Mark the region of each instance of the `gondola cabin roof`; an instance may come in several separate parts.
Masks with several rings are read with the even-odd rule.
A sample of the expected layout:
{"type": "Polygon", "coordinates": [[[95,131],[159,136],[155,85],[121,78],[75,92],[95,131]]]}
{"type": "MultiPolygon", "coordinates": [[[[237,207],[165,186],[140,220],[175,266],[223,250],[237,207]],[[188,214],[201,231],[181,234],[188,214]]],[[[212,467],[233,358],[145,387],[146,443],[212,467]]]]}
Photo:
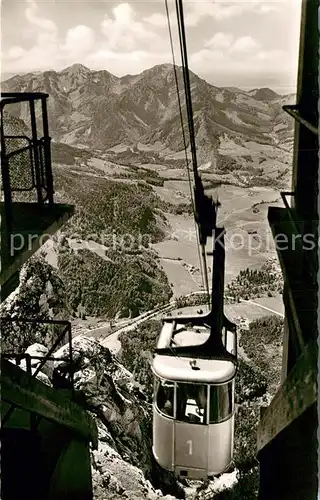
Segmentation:
{"type": "MultiPolygon", "coordinates": [[[[201,359],[171,355],[155,354],[152,367],[154,374],[160,378],[176,382],[202,383],[209,384],[219,384],[224,383],[233,379],[236,373],[236,364],[229,360],[209,359],[201,359]],[[195,368],[193,368],[194,361],[196,361],[195,368]]],[[[189,346],[202,344],[209,338],[209,330],[206,328],[197,328],[187,329],[180,325],[175,325],[176,335],[168,322],[163,328],[158,341],[158,347],[171,347],[185,345],[189,346]]]]}
{"type": "Polygon", "coordinates": [[[235,364],[231,361],[219,360],[214,360],[196,359],[196,365],[197,369],[193,369],[192,366],[193,358],[171,356],[159,355],[155,355],[153,362],[153,370],[154,374],[163,379],[175,382],[203,383],[208,384],[219,384],[230,381],[235,376],[236,370],[235,364]]]}

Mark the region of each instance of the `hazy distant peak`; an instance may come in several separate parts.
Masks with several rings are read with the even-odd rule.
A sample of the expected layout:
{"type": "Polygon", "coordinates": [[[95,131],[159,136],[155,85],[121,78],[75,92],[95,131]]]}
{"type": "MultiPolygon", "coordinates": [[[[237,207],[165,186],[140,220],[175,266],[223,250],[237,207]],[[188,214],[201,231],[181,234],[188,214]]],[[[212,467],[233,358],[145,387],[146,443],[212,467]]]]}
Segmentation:
{"type": "Polygon", "coordinates": [[[265,101],[272,100],[280,97],[280,95],[274,91],[269,88],[265,87],[265,88],[254,89],[247,92],[247,94],[251,96],[258,100],[265,101]]]}
{"type": "Polygon", "coordinates": [[[91,74],[94,76],[101,76],[105,78],[106,77],[111,78],[109,79],[119,80],[120,78],[114,75],[107,70],[103,69],[99,69],[101,70],[97,70],[91,71],[91,74]]]}
{"type": "Polygon", "coordinates": [[[224,87],[224,89],[230,92],[237,93],[246,93],[246,91],[238,87],[232,86],[226,86],[228,87],[224,87]]]}
{"type": "MultiPolygon", "coordinates": [[[[174,65],[170,63],[164,63],[162,64],[156,65],[148,69],[144,70],[141,74],[142,75],[149,75],[147,74],[154,75],[165,76],[174,71],[174,65]]],[[[181,70],[181,66],[175,65],[177,66],[175,66],[177,70],[181,70]]]]}
{"type": "Polygon", "coordinates": [[[148,70],[148,69],[144,71],[158,71],[162,72],[171,71],[173,68],[173,64],[171,63],[161,63],[163,64],[159,64],[152,67],[148,70]]]}
{"type": "Polygon", "coordinates": [[[61,74],[68,73],[78,73],[87,74],[91,73],[91,70],[87,67],[81,64],[77,63],[74,64],[66,68],[60,72],[61,74]]]}

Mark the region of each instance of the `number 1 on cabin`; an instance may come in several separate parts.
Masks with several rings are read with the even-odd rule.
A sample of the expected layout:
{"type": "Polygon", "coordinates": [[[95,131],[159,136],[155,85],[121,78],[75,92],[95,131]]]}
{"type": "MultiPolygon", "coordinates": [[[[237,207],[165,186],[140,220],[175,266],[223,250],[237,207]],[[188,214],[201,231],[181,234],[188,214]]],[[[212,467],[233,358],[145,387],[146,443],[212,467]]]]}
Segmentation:
{"type": "Polygon", "coordinates": [[[188,440],[187,443],[189,446],[189,455],[192,455],[192,440],[188,440]]]}

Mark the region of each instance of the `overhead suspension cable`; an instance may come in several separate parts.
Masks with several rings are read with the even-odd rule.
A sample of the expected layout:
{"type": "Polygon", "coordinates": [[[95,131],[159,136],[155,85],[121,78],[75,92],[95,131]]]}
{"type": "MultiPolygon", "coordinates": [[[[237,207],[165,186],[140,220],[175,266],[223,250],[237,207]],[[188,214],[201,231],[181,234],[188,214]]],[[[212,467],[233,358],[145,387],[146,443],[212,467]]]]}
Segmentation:
{"type": "Polygon", "coordinates": [[[195,181],[199,177],[197,167],[197,160],[195,142],[195,138],[193,116],[192,101],[191,99],[190,82],[188,66],[187,51],[185,34],[184,23],[183,9],[181,0],[175,0],[177,17],[179,37],[180,46],[184,81],[186,104],[189,128],[190,146],[192,158],[193,170],[195,181]]]}
{"type": "MultiPolygon", "coordinates": [[[[195,135],[192,104],[190,80],[188,66],[187,47],[185,31],[182,0],[175,0],[177,17],[179,38],[183,72],[187,113],[188,119],[190,146],[191,152],[195,185],[196,189],[199,187],[200,181],[197,166],[197,160],[195,140],[195,135]]],[[[210,308],[210,291],[209,286],[205,244],[201,242],[201,251],[204,274],[205,286],[209,308],[210,308]]],[[[199,242],[198,233],[196,230],[197,236],[197,245],[199,249],[199,242]]],[[[197,214],[194,211],[195,219],[197,214]]]]}
{"type": "MultiPolygon", "coordinates": [[[[192,189],[192,185],[189,166],[189,160],[187,151],[186,138],[184,129],[184,125],[180,95],[180,91],[176,67],[171,26],[170,22],[170,18],[168,6],[168,2],[169,1],[165,0],[165,5],[167,20],[169,35],[172,57],[174,70],[175,82],[177,92],[178,106],[180,118],[182,133],[185,156],[189,187],[190,191],[191,203],[194,219],[196,239],[197,239],[197,246],[199,261],[202,284],[203,288],[208,288],[205,283],[206,270],[203,270],[203,263],[201,258],[199,240],[198,230],[196,220],[196,215],[193,196],[192,189]]],[[[186,87],[185,75],[183,70],[183,76],[185,87],[186,87]]],[[[181,57],[183,61],[183,54],[181,45],[180,43],[181,53],[181,57]]],[[[210,307],[210,301],[208,301],[209,305],[210,307]]]]}

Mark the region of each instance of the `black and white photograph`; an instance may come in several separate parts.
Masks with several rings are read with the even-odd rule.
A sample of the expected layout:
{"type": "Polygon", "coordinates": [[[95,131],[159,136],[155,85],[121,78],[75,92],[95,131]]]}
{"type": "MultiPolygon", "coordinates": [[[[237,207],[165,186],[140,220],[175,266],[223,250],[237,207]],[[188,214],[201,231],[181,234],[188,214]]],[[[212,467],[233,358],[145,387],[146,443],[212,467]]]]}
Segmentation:
{"type": "Polygon", "coordinates": [[[318,0],[301,0],[1,0],[1,299],[0,303],[1,359],[0,498],[11,500],[318,500],[318,360],[319,136],[318,129],[319,71],[318,0]]]}

